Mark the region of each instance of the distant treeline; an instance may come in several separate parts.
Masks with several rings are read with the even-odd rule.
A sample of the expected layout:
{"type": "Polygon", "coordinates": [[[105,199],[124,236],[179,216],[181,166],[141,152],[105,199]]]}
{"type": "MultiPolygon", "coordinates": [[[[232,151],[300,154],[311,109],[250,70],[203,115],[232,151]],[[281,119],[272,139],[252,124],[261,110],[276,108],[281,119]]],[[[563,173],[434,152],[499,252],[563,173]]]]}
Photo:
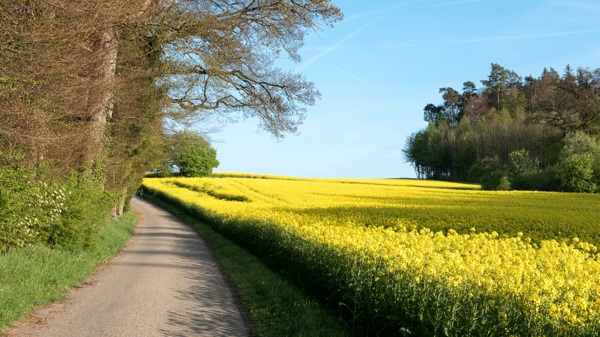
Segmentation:
{"type": "Polygon", "coordinates": [[[440,88],[443,102],[437,105],[428,103],[424,109],[424,119],[430,124],[425,128],[408,136],[404,150],[405,158],[414,166],[417,178],[480,182],[485,189],[518,189],[596,192],[600,182],[600,141],[598,135],[600,128],[600,69],[591,70],[583,68],[573,69],[567,66],[562,74],[553,69],[544,69],[539,77],[528,76],[524,78],[498,64],[492,64],[490,74],[486,80],[481,80],[482,87],[478,89],[473,81],[464,82],[462,93],[450,87],[440,88]]]}

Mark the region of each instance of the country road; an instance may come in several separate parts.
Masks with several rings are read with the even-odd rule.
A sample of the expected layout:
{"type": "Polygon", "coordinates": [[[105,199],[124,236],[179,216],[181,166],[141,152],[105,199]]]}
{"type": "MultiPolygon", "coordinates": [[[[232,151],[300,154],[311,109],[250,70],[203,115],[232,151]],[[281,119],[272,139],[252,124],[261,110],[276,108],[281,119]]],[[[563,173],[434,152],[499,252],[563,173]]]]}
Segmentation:
{"type": "Polygon", "coordinates": [[[250,335],[234,297],[205,242],[191,229],[180,222],[167,212],[139,198],[133,198],[132,205],[142,217],[133,237],[121,253],[78,289],[71,291],[65,301],[39,309],[6,332],[8,336],[80,337],[89,336],[220,336],[234,337],[250,335]]]}

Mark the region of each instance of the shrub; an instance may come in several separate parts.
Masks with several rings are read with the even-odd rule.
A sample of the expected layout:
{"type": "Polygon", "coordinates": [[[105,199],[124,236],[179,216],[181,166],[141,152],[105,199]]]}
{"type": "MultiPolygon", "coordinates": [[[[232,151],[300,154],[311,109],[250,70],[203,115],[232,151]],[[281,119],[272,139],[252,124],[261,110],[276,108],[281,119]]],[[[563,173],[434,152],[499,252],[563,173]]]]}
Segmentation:
{"type": "Polygon", "coordinates": [[[509,175],[512,180],[518,176],[526,173],[533,172],[537,171],[538,166],[536,162],[530,155],[528,151],[524,149],[516,150],[509,153],[509,160],[508,169],[509,175]]]}
{"type": "Polygon", "coordinates": [[[471,167],[469,175],[474,178],[479,182],[480,182],[483,190],[495,190],[500,184],[501,180],[504,175],[502,170],[502,166],[499,158],[495,157],[486,157],[480,160],[479,160],[471,167]]]}
{"type": "Polygon", "coordinates": [[[45,228],[52,225],[54,219],[53,214],[45,214],[48,208],[53,209],[52,204],[53,200],[48,197],[52,195],[52,188],[39,181],[35,169],[26,167],[19,164],[21,155],[11,155],[0,153],[1,160],[13,163],[0,167],[0,205],[0,253],[14,247],[20,247],[32,243],[43,241],[45,228]]]}
{"type": "Polygon", "coordinates": [[[109,197],[103,192],[101,182],[88,173],[87,178],[80,174],[73,174],[66,182],[52,181],[43,175],[43,167],[30,167],[20,164],[22,157],[18,154],[8,154],[0,153],[0,161],[12,163],[0,167],[0,234],[0,252],[4,252],[12,248],[21,247],[32,244],[40,244],[52,247],[66,247],[76,245],[86,247],[92,245],[96,240],[99,229],[97,225],[104,221],[104,214],[107,214],[109,197]]]}
{"type": "Polygon", "coordinates": [[[502,176],[499,183],[496,188],[498,190],[512,190],[511,183],[508,178],[509,177],[503,176],[502,176]]]}
{"type": "Polygon", "coordinates": [[[68,181],[64,185],[67,192],[65,196],[65,209],[61,216],[61,221],[49,229],[48,238],[45,244],[54,247],[68,247],[72,246],[91,247],[97,242],[97,237],[101,226],[109,215],[108,211],[111,203],[111,196],[102,190],[102,182],[90,177],[86,177],[82,175],[72,174],[68,181]]]}
{"type": "Polygon", "coordinates": [[[597,191],[597,187],[600,183],[600,141],[582,131],[565,136],[564,145],[560,153],[560,163],[558,168],[558,172],[562,189],[574,192],[589,192],[593,193],[597,191]]]}
{"type": "Polygon", "coordinates": [[[554,166],[552,166],[538,172],[527,172],[519,175],[512,179],[511,185],[514,190],[522,190],[545,191],[559,191],[561,185],[557,170],[554,166]]]}
{"type": "Polygon", "coordinates": [[[566,191],[579,192],[595,192],[597,188],[596,184],[594,181],[594,169],[593,171],[594,159],[591,153],[586,153],[584,154],[574,154],[568,157],[561,162],[559,168],[559,175],[562,186],[566,191]]]}

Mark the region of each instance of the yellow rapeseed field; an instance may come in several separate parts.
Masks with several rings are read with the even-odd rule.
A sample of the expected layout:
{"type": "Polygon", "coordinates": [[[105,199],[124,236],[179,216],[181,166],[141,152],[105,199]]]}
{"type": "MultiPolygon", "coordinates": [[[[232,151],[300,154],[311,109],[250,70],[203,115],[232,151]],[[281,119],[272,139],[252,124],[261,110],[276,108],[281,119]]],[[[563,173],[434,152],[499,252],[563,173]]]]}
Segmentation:
{"type": "Polygon", "coordinates": [[[389,336],[417,335],[452,336],[594,336],[600,334],[600,265],[596,258],[596,245],[600,237],[600,200],[595,195],[527,192],[483,192],[475,185],[428,181],[381,179],[310,179],[237,174],[214,178],[182,178],[144,179],[144,185],[150,193],[184,205],[225,235],[265,259],[297,276],[301,283],[326,298],[351,317],[357,329],[369,334],[382,333],[389,336]]]}

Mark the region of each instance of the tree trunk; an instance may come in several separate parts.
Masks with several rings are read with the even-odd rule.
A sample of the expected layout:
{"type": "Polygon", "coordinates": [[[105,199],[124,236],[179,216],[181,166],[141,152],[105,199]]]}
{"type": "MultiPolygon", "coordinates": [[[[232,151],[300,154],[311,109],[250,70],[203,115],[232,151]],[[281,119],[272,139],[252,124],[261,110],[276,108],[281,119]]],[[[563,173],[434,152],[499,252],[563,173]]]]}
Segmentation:
{"type": "Polygon", "coordinates": [[[111,210],[111,217],[114,219],[119,218],[124,215],[125,203],[127,202],[128,198],[128,188],[126,187],[122,190],[118,205],[115,205],[111,210]]]}
{"type": "Polygon", "coordinates": [[[92,100],[97,102],[94,105],[93,111],[89,143],[89,148],[88,157],[85,163],[92,166],[102,159],[105,153],[104,142],[107,122],[112,118],[113,108],[114,87],[116,80],[116,70],[118,51],[118,34],[115,28],[111,28],[102,33],[101,39],[100,50],[101,60],[98,79],[100,91],[99,93],[90,93],[92,100]]]}

